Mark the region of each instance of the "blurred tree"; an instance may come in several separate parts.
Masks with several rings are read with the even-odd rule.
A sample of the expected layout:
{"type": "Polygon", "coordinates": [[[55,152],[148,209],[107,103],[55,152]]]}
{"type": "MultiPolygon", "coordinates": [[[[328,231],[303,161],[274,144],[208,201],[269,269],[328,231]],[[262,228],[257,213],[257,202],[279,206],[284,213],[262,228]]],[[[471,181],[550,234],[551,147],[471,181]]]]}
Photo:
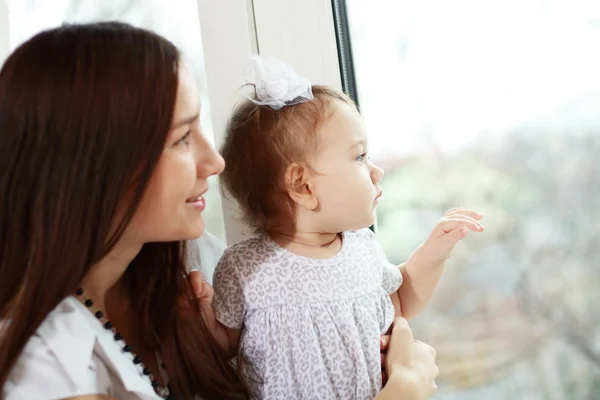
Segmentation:
{"type": "Polygon", "coordinates": [[[498,140],[482,138],[452,155],[439,154],[397,161],[388,172],[383,184],[385,194],[378,211],[378,235],[391,261],[398,263],[404,261],[429,232],[435,222],[448,208],[458,205],[477,209],[485,214],[486,233],[470,236],[457,247],[432,304],[414,323],[415,335],[435,346],[438,352],[442,386],[447,396],[454,391],[461,400],[470,390],[494,387],[484,394],[486,399],[568,399],[586,400],[600,398],[600,331],[597,320],[600,310],[600,230],[595,225],[600,219],[600,136],[572,131],[557,134],[528,126],[498,140]]]}

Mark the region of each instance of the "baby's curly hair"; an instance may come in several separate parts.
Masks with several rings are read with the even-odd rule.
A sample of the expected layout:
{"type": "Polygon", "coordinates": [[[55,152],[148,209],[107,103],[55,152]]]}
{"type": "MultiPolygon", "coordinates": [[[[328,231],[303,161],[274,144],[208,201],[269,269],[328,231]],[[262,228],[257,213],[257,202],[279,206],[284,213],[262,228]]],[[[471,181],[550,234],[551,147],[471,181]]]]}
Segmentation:
{"type": "Polygon", "coordinates": [[[317,150],[317,132],[333,111],[329,104],[336,100],[356,107],[354,102],[342,92],[325,86],[312,86],[313,100],[303,103],[284,107],[279,110],[274,110],[267,106],[256,105],[250,100],[243,101],[234,111],[228,122],[225,139],[221,147],[221,153],[226,163],[225,169],[220,176],[220,183],[224,196],[231,195],[240,206],[240,220],[255,232],[269,231],[275,221],[283,221],[295,228],[295,204],[288,194],[284,179],[285,172],[290,163],[306,161],[307,155],[317,150]]]}

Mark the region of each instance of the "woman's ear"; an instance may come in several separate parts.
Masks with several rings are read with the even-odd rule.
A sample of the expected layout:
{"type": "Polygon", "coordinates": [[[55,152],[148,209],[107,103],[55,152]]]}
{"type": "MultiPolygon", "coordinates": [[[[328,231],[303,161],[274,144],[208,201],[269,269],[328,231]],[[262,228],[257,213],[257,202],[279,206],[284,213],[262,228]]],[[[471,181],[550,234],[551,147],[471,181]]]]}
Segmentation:
{"type": "Polygon", "coordinates": [[[302,163],[293,162],[295,163],[290,164],[286,170],[284,178],[288,194],[292,200],[300,206],[310,210],[315,210],[318,206],[318,199],[314,189],[313,175],[314,175],[311,169],[302,163]]]}

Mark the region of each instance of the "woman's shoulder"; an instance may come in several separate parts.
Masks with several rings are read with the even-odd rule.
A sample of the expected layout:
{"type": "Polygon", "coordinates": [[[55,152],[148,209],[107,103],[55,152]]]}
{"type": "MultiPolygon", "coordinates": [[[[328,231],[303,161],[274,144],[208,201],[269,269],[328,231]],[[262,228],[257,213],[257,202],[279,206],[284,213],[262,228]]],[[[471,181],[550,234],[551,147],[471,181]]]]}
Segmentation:
{"type": "Polygon", "coordinates": [[[107,370],[93,360],[93,354],[95,339],[95,334],[86,322],[84,317],[71,297],[63,301],[50,313],[27,343],[11,372],[2,390],[2,397],[8,400],[15,399],[39,399],[62,398],[88,394],[107,394],[107,380],[101,378],[107,374],[107,370]]]}
{"type": "Polygon", "coordinates": [[[158,398],[147,379],[128,358],[130,353],[124,354],[114,339],[112,333],[104,329],[87,309],[73,297],[69,297],[64,300],[49,314],[29,340],[12,370],[1,392],[0,398],[8,400],[39,399],[54,399],[96,394],[109,395],[119,398],[123,397],[149,400],[158,398]]]}

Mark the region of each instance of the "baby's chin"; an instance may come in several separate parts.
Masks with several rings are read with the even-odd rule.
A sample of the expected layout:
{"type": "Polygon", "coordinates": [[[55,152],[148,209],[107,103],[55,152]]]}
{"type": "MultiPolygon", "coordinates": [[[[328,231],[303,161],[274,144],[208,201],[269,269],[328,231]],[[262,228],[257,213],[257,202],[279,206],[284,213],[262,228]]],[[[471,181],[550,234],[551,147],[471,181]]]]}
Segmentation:
{"type": "Polygon", "coordinates": [[[373,212],[373,215],[369,218],[365,218],[364,220],[360,221],[353,222],[347,221],[344,225],[344,229],[340,229],[340,231],[357,231],[362,229],[369,228],[374,225],[375,221],[375,215],[373,212]]]}

